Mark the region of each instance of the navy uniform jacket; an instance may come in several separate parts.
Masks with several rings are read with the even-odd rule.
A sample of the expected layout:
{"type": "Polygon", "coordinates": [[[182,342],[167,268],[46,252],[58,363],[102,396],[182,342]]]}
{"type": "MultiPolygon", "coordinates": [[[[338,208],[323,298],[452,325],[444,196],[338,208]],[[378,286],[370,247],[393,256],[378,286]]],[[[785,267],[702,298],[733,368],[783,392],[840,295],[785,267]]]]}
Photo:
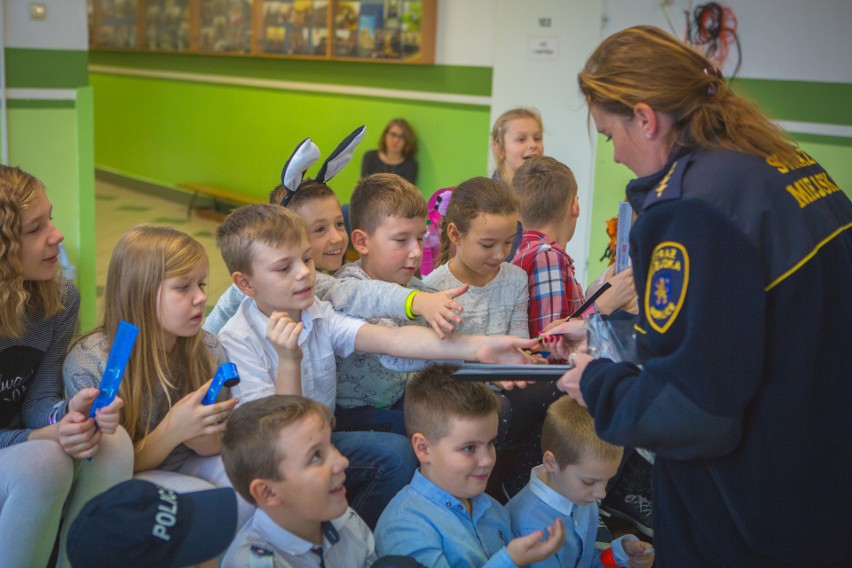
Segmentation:
{"type": "Polygon", "coordinates": [[[852,257],[852,203],[818,164],[802,152],[796,164],[785,164],[729,151],[697,150],[675,159],[657,174],[630,182],[627,196],[639,214],[631,235],[631,255],[640,307],[638,329],[648,350],[641,370],[630,364],[599,360],[588,364],[580,387],[601,437],[619,445],[648,448],[658,454],[653,473],[655,541],[658,566],[846,566],[852,551],[852,257]]]}

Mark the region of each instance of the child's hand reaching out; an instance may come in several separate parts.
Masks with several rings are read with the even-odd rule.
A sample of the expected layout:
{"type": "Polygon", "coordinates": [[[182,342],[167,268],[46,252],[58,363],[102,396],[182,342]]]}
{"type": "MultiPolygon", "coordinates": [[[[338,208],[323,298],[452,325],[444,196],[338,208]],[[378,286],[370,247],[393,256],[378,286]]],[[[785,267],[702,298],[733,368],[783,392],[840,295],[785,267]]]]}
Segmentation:
{"type": "Polygon", "coordinates": [[[564,543],[565,535],[564,528],[561,519],[557,518],[552,526],[547,527],[547,538],[543,541],[544,531],[536,531],[528,535],[513,539],[506,547],[507,552],[515,564],[519,566],[524,566],[538,562],[548,558],[560,550],[564,543]]]}
{"type": "Polygon", "coordinates": [[[652,544],[638,540],[628,541],[625,540],[621,542],[625,553],[630,557],[629,564],[630,568],[650,568],[653,564],[655,556],[654,552],[646,553],[646,551],[653,551],[652,544]]]}
{"type": "Polygon", "coordinates": [[[445,339],[445,333],[452,333],[457,325],[461,324],[462,319],[459,315],[463,310],[463,306],[453,300],[466,292],[470,287],[467,284],[439,292],[422,292],[415,295],[413,299],[412,308],[415,314],[424,318],[441,339],[445,339]]]}

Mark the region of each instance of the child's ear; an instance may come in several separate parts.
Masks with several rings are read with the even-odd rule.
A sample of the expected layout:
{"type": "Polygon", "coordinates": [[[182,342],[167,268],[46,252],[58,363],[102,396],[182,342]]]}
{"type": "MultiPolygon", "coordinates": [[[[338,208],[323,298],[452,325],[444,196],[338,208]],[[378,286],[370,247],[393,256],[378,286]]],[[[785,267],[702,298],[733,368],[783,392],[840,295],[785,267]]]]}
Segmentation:
{"type": "Polygon", "coordinates": [[[232,275],[232,279],[234,283],[246,296],[253,297],[255,296],[256,292],[248,276],[241,272],[234,272],[232,275]]]}
{"type": "Polygon", "coordinates": [[[461,234],[457,227],[454,223],[449,223],[447,227],[447,234],[449,239],[453,245],[458,246],[460,241],[461,234]]]}
{"type": "Polygon", "coordinates": [[[350,241],[353,247],[361,255],[369,254],[367,242],[369,236],[363,229],[353,229],[351,233],[350,241]]]}
{"type": "Polygon", "coordinates": [[[249,485],[249,493],[255,500],[258,505],[273,507],[281,504],[281,500],[276,492],[269,484],[266,480],[257,478],[251,481],[249,485]]]}
{"type": "Polygon", "coordinates": [[[492,150],[495,156],[496,157],[501,160],[505,158],[505,154],[502,142],[492,142],[492,150]]]}
{"type": "Polygon", "coordinates": [[[580,214],[579,199],[578,195],[575,195],[570,203],[570,213],[573,218],[578,218],[580,214]]]}
{"type": "Polygon", "coordinates": [[[550,450],[546,450],[543,455],[542,462],[544,466],[546,471],[550,473],[554,473],[560,470],[554,454],[550,450]]]}
{"type": "Polygon", "coordinates": [[[427,464],[431,462],[430,453],[430,442],[422,433],[415,433],[411,440],[413,449],[416,457],[421,464],[427,464]]]}

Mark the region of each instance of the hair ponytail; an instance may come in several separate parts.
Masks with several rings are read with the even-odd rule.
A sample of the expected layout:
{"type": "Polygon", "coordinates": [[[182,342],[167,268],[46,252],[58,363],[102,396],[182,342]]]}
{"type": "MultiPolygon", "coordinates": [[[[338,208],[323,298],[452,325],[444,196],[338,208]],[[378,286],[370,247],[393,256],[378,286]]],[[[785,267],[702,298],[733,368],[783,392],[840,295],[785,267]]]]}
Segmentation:
{"type": "Polygon", "coordinates": [[[672,147],[726,149],[766,158],[775,156],[783,160],[796,160],[797,156],[792,139],[779,127],[767,118],[754,103],[733,93],[715,66],[705,57],[662,30],[649,26],[638,26],[615,33],[603,41],[590,57],[578,78],[579,86],[590,107],[595,106],[607,112],[629,117],[638,103],[645,103],[656,111],[665,113],[674,119],[672,147]]]}

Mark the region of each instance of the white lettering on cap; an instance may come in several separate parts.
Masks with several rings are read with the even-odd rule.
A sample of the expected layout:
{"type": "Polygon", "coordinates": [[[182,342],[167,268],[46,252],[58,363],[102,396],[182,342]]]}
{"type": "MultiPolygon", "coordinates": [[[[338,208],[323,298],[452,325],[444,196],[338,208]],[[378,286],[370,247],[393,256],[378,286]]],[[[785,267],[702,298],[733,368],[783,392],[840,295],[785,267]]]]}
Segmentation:
{"type": "Polygon", "coordinates": [[[169,541],[171,537],[168,533],[167,528],[174,526],[177,521],[176,517],[178,509],[177,500],[177,496],[173,491],[163,488],[159,488],[158,492],[162,502],[158,504],[158,511],[155,517],[155,524],[152,530],[152,535],[165,541],[169,541]]]}

